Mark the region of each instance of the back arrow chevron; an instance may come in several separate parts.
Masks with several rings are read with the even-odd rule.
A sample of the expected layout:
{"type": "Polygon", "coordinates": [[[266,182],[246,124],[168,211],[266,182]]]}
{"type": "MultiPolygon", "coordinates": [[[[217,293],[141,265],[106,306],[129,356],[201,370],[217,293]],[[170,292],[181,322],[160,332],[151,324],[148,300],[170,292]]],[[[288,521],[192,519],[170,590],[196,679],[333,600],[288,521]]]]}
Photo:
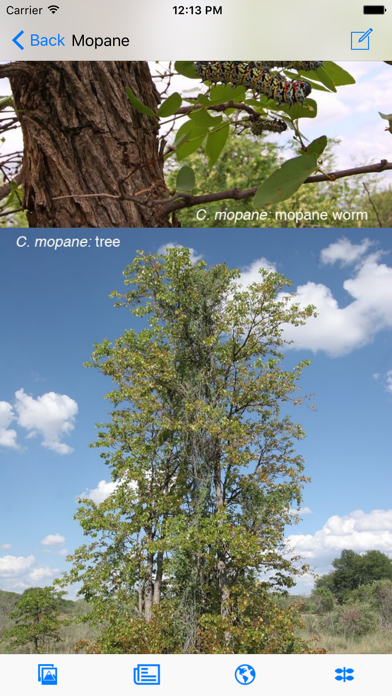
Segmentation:
{"type": "Polygon", "coordinates": [[[18,41],[18,40],[24,33],[24,31],[22,31],[11,40],[22,50],[24,50],[24,46],[21,45],[18,41]]]}

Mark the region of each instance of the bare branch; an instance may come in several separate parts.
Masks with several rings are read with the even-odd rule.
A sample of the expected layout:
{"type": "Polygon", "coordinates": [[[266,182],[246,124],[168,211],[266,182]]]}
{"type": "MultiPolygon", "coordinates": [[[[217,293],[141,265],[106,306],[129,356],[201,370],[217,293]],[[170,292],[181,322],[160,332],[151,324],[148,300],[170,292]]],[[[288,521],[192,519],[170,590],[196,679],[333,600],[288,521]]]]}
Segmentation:
{"type": "Polygon", "coordinates": [[[378,211],[374,203],[369,190],[368,186],[363,182],[363,186],[367,194],[370,203],[371,203],[379,224],[379,227],[383,227],[378,211]]]}
{"type": "Polygon", "coordinates": [[[23,212],[23,210],[22,208],[18,208],[16,209],[10,209],[9,211],[1,212],[0,213],[0,217],[4,217],[6,216],[13,215],[18,212],[23,212]]]}
{"type": "Polygon", "coordinates": [[[344,170],[343,170],[326,175],[315,175],[306,179],[304,183],[313,183],[338,179],[350,176],[372,173],[379,173],[388,170],[392,170],[392,162],[388,162],[385,158],[378,163],[344,170]]]}
{"type": "MultiPolygon", "coordinates": [[[[255,195],[258,186],[247,189],[242,189],[234,188],[229,190],[195,196],[190,194],[182,193],[177,193],[171,198],[167,200],[154,201],[157,204],[162,204],[161,214],[166,215],[180,209],[187,208],[204,204],[228,199],[237,200],[248,198],[255,195]]],[[[382,159],[380,163],[339,171],[328,174],[321,174],[308,177],[303,183],[306,184],[333,181],[346,177],[370,173],[378,173],[388,170],[392,170],[392,163],[382,159]]]]}

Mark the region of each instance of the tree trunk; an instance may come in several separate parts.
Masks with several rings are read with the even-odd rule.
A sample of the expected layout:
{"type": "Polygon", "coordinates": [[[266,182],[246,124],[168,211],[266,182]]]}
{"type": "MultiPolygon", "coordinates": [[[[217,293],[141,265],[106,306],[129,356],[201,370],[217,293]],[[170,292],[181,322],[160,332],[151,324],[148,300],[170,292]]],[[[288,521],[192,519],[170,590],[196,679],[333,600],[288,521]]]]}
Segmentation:
{"type": "Polygon", "coordinates": [[[157,552],[156,569],[156,573],[154,585],[153,600],[153,605],[159,605],[160,603],[162,585],[163,573],[163,552],[157,552]]]}
{"type": "Polygon", "coordinates": [[[154,557],[152,553],[147,553],[147,562],[145,579],[144,596],[144,616],[146,623],[150,622],[152,617],[153,595],[153,565],[154,557]]]}
{"type": "Polygon", "coordinates": [[[17,62],[9,77],[23,133],[24,143],[23,182],[24,200],[30,227],[169,227],[169,218],[159,218],[159,206],[143,204],[128,198],[140,195],[140,201],[146,202],[146,195],[150,194],[152,199],[163,199],[167,193],[163,175],[163,160],[159,158],[156,119],[133,110],[127,97],[126,86],[130,87],[137,97],[153,111],[157,110],[159,96],[152,80],[147,63],[143,61],[127,62],[96,61],[80,62],[53,62],[17,62]],[[118,199],[95,194],[110,194],[118,199]]]}
{"type": "MultiPolygon", "coordinates": [[[[230,619],[230,591],[227,573],[226,562],[224,553],[223,551],[218,554],[217,563],[217,571],[221,608],[221,617],[224,619],[230,619]]],[[[215,502],[216,512],[218,513],[224,508],[224,497],[221,476],[220,456],[219,449],[219,444],[216,443],[214,449],[218,451],[215,453],[214,470],[215,502]]]]}

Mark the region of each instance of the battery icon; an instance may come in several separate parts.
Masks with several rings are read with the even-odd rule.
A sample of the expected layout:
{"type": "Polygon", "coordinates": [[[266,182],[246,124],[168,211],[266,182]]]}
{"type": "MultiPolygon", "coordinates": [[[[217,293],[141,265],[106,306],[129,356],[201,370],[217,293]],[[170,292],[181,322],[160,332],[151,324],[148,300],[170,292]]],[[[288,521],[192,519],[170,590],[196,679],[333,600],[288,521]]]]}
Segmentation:
{"type": "Polygon", "coordinates": [[[381,5],[366,5],[363,7],[363,11],[365,15],[383,15],[386,11],[386,10],[385,6],[381,5]]]}

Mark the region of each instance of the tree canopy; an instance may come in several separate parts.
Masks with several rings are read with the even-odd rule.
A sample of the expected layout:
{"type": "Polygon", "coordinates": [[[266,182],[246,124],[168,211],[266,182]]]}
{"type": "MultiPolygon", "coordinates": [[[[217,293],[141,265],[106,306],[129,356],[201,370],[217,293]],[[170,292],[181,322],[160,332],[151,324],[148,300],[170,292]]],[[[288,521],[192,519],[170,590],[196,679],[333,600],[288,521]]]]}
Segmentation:
{"type": "Polygon", "coordinates": [[[29,588],[23,593],[14,610],[10,613],[9,618],[15,621],[14,626],[4,632],[1,640],[7,642],[9,650],[20,647],[25,648],[32,643],[34,653],[45,653],[49,642],[60,641],[59,633],[62,623],[59,618],[59,606],[61,598],[65,593],[50,587],[44,588],[29,588]]]}
{"type": "Polygon", "coordinates": [[[339,602],[343,602],[351,592],[365,585],[370,585],[377,581],[387,579],[392,580],[392,560],[385,554],[377,550],[372,550],[362,554],[357,553],[352,550],[343,550],[340,556],[333,561],[332,564],[335,570],[323,576],[317,580],[316,586],[319,588],[326,588],[330,590],[339,602]]]}

